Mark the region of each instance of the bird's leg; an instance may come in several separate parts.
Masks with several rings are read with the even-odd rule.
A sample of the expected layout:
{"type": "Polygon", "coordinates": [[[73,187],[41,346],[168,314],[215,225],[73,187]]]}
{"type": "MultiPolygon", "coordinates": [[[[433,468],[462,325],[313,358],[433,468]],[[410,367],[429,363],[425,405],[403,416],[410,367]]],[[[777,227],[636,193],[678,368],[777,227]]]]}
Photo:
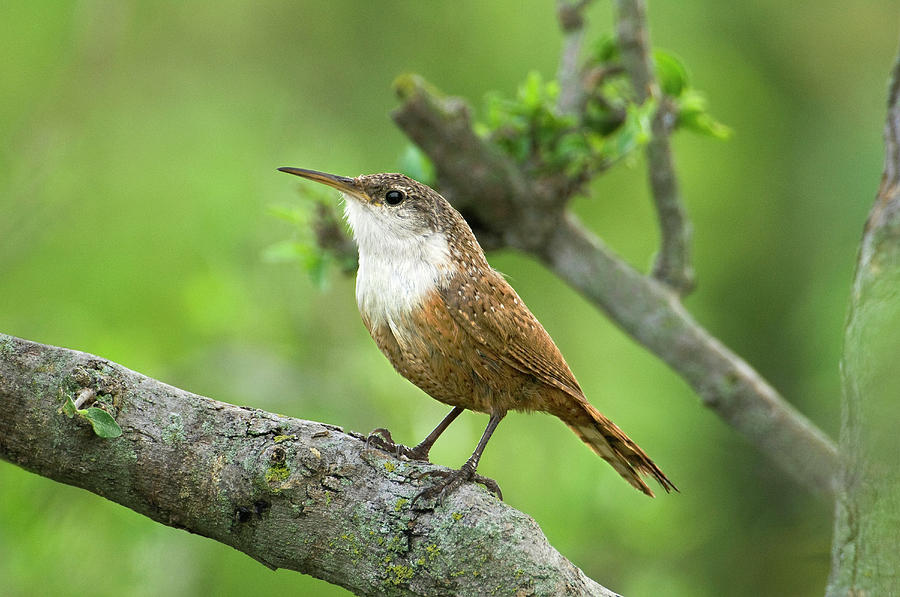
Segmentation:
{"type": "Polygon", "coordinates": [[[427,461],[430,450],[434,443],[447,428],[465,409],[456,405],[446,417],[430,432],[428,436],[417,445],[409,450],[408,457],[414,459],[427,461]]]}
{"type": "Polygon", "coordinates": [[[464,408],[457,406],[444,418],[426,438],[413,448],[394,443],[388,429],[378,428],[372,431],[367,438],[367,445],[373,445],[386,451],[395,453],[399,456],[405,456],[410,459],[427,461],[430,450],[434,443],[453,421],[463,412],[464,408]]]}
{"type": "Polygon", "coordinates": [[[492,479],[475,474],[483,452],[493,432],[506,413],[495,411],[491,413],[489,422],[474,452],[459,470],[450,472],[444,471],[434,471],[429,475],[444,477],[441,480],[419,493],[415,499],[431,499],[436,498],[441,499],[454,491],[464,483],[473,480],[484,485],[502,501],[502,493],[498,484],[492,479]]]}

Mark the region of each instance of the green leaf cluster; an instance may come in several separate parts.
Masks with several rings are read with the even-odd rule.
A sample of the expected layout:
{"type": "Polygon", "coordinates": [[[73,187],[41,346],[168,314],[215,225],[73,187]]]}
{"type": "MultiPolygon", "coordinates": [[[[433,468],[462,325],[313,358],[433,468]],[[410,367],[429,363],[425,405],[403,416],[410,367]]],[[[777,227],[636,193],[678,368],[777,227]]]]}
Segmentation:
{"type": "Polygon", "coordinates": [[[651,119],[655,109],[655,102],[646,102],[641,106],[624,100],[624,87],[620,84],[604,87],[604,98],[597,94],[589,97],[580,120],[576,114],[561,114],[557,108],[559,85],[555,80],[544,82],[540,74],[534,71],[529,73],[513,100],[494,94],[488,96],[486,122],[477,129],[518,162],[544,173],[562,172],[569,178],[578,178],[603,169],[627,156],[649,140],[651,119]]]}
{"type": "MultiPolygon", "coordinates": [[[[560,90],[557,80],[545,81],[538,72],[530,72],[512,99],[493,93],[487,96],[484,122],[477,123],[477,132],[489,139],[519,163],[540,172],[553,173],[561,172],[571,178],[585,177],[628,157],[650,140],[652,120],[661,98],[651,98],[639,104],[621,62],[620,52],[613,38],[605,35],[594,44],[585,70],[586,96],[577,114],[562,114],[556,106],[560,90]]],[[[677,116],[676,127],[719,138],[729,137],[730,129],[709,115],[704,95],[691,86],[688,70],[675,54],[659,50],[654,53],[654,61],[661,90],[677,116]]]]}
{"type": "Polygon", "coordinates": [[[518,162],[532,167],[540,171],[565,171],[573,176],[588,165],[584,161],[599,149],[593,146],[599,139],[593,138],[579,127],[576,116],[560,114],[555,107],[559,92],[559,84],[553,80],[545,82],[539,72],[531,71],[519,88],[515,98],[507,99],[496,93],[488,95],[486,104],[486,122],[476,124],[476,131],[491,139],[494,143],[518,162]]]}
{"type": "MultiPolygon", "coordinates": [[[[727,139],[732,133],[731,129],[714,118],[708,111],[707,101],[704,94],[692,86],[688,69],[677,55],[663,49],[657,49],[652,52],[656,77],[662,92],[674,106],[677,117],[676,127],[720,139],[727,139]]],[[[616,72],[616,76],[606,81],[602,90],[609,102],[616,104],[622,101],[631,102],[631,92],[620,84],[626,78],[621,65],[621,54],[614,38],[608,35],[600,37],[594,46],[590,56],[594,63],[610,72],[616,72]]]]}
{"type": "Polygon", "coordinates": [[[654,55],[654,60],[657,78],[662,92],[673,101],[677,118],[676,127],[720,139],[727,139],[732,133],[731,129],[713,117],[708,111],[707,101],[704,94],[691,86],[688,71],[679,58],[673,54],[663,50],[655,50],[654,55]]]}

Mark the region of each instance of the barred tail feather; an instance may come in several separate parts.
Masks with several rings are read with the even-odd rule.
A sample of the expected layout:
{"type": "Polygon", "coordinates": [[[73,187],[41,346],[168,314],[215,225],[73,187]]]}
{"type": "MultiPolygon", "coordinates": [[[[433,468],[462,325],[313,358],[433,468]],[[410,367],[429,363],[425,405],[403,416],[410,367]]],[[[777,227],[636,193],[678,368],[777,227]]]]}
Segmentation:
{"type": "Polygon", "coordinates": [[[585,401],[581,404],[584,408],[582,416],[574,417],[578,421],[564,420],[571,429],[596,453],[607,462],[627,481],[638,490],[651,497],[655,496],[640,475],[646,475],[653,478],[668,492],[673,490],[678,491],[675,486],[639,446],[630,439],[620,428],[594,408],[591,404],[585,401]]]}

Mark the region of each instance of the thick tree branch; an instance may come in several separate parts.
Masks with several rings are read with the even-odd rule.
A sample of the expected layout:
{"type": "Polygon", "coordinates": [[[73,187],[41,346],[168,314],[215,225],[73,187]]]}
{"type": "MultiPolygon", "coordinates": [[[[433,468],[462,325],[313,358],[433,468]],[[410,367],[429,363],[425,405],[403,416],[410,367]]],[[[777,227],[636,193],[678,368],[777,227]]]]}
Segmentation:
{"type": "Polygon", "coordinates": [[[427,510],[411,509],[411,502],[433,465],[398,460],[383,452],[367,448],[364,439],[339,428],[222,403],[177,389],[95,356],[0,335],[0,458],[57,481],[85,488],[162,523],[215,539],[250,555],[270,567],[294,569],[343,586],[360,595],[461,595],[491,594],[616,595],[590,579],[553,549],[532,519],[497,500],[480,486],[468,484],[447,498],[442,506],[427,510]],[[70,419],[58,411],[66,396],[78,395],[85,388],[108,401],[124,434],[116,439],[100,439],[80,418],[70,419]]]}
{"type": "Polygon", "coordinates": [[[827,592],[828,596],[895,594],[900,582],[900,553],[897,549],[897,534],[900,527],[900,469],[897,462],[900,445],[897,423],[900,418],[900,382],[897,375],[897,360],[900,353],[900,58],[899,54],[895,61],[889,93],[885,133],[885,159],[881,183],[862,238],[845,331],[842,371],[843,390],[841,443],[842,463],[837,494],[831,576],[827,592]]]}
{"type": "Polygon", "coordinates": [[[636,93],[638,104],[654,98],[660,103],[651,125],[652,136],[646,148],[651,193],[655,203],[661,232],[661,245],[652,275],[682,295],[693,289],[695,281],[690,254],[692,230],[680,197],[669,140],[669,136],[674,126],[675,118],[670,105],[663,96],[656,78],[650,48],[644,0],[618,0],[617,37],[622,59],[636,93]]]}
{"type": "Polygon", "coordinates": [[[554,201],[553,188],[528,179],[512,162],[473,132],[462,100],[442,98],[429,91],[424,84],[411,79],[398,88],[402,102],[393,117],[406,134],[423,149],[436,165],[441,192],[463,212],[476,232],[490,247],[509,246],[536,256],[601,309],[627,333],[665,361],[695,389],[707,405],[786,472],[817,493],[830,496],[837,467],[836,448],[826,435],[789,405],[754,369],[715,339],[686,313],[677,296],[654,279],[642,275],[607,249],[583,228],[554,201]]]}

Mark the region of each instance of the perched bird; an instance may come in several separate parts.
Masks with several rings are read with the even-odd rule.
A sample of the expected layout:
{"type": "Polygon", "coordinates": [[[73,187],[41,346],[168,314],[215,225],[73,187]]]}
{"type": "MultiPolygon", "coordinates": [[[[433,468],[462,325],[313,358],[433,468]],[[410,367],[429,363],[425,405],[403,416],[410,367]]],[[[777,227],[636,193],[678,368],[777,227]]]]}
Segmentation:
{"type": "Polygon", "coordinates": [[[350,178],[297,168],[278,169],[335,188],[344,193],[346,215],[360,251],[355,297],[365,326],[381,350],[399,373],[437,400],[454,408],[422,442],[413,448],[393,444],[388,433],[379,443],[411,458],[426,460],[434,441],[465,408],[490,415],[489,422],[473,454],[460,469],[422,493],[439,496],[474,478],[501,495],[495,482],[475,474],[481,455],[495,428],[509,410],[542,411],[559,417],[592,449],[633,486],[647,495],[654,495],[640,474],[652,476],[667,492],[676,488],[651,459],[619,428],[590,404],[551,337],[504,278],[489,265],[479,244],[464,218],[435,190],[401,174],[372,174],[350,178]]]}

